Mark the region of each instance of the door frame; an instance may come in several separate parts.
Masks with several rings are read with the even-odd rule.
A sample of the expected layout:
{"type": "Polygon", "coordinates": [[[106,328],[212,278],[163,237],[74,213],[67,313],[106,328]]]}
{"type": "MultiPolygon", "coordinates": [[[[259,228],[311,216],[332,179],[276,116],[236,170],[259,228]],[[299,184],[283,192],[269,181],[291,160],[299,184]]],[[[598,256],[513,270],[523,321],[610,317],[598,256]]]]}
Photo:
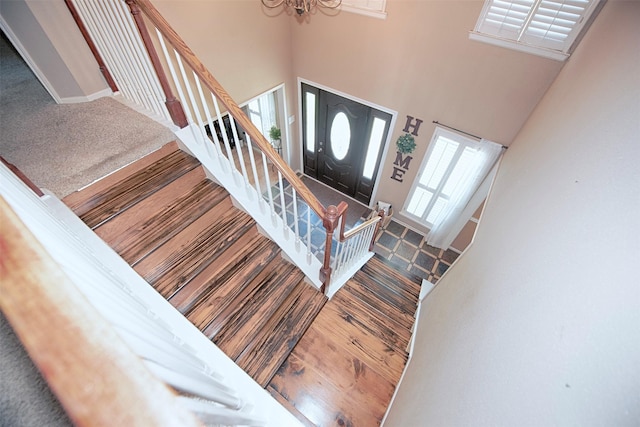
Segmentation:
{"type": "MultiPolygon", "coordinates": [[[[296,87],[298,99],[298,131],[299,165],[304,165],[303,129],[302,116],[302,97],[301,84],[304,83],[322,90],[381,111],[391,115],[391,120],[388,134],[386,139],[383,143],[381,162],[378,166],[377,175],[373,187],[368,207],[371,208],[375,205],[377,192],[382,175],[382,170],[384,166],[384,162],[387,157],[393,131],[396,123],[398,112],[388,108],[354,96],[310,80],[301,77],[297,77],[297,87],[296,87]]],[[[301,172],[304,173],[303,169],[301,172]]]]}
{"type": "MultiPolygon", "coordinates": [[[[291,151],[290,146],[289,123],[286,99],[285,83],[281,83],[257,95],[250,98],[238,106],[243,108],[253,101],[260,98],[265,95],[274,92],[276,97],[276,103],[277,113],[280,123],[279,123],[282,134],[281,144],[282,150],[282,157],[288,165],[291,165],[291,151]]],[[[265,138],[269,141],[268,137],[265,138]]]]}

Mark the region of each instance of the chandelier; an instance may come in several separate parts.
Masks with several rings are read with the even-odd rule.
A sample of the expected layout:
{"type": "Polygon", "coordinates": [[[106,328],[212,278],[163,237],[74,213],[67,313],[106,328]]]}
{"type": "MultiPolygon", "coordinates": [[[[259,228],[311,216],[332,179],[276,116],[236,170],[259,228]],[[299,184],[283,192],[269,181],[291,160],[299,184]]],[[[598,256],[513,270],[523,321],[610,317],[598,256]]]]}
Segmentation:
{"type": "Polygon", "coordinates": [[[270,8],[275,8],[283,4],[287,7],[294,9],[298,15],[302,15],[306,13],[310,13],[316,6],[332,9],[339,7],[343,0],[262,0],[263,5],[270,8]]]}

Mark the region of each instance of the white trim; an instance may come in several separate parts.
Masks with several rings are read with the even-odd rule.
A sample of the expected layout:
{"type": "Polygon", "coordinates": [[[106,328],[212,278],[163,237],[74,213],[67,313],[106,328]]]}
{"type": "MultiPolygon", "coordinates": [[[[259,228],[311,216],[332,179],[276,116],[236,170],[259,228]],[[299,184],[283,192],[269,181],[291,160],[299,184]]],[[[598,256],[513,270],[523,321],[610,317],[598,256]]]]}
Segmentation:
{"type": "Polygon", "coordinates": [[[105,89],[86,96],[81,96],[61,98],[59,102],[61,104],[72,104],[89,102],[103,97],[109,97],[113,96],[113,91],[109,88],[105,88],[105,89]]]}
{"type": "Polygon", "coordinates": [[[473,31],[469,31],[469,38],[471,40],[478,41],[509,49],[539,56],[559,61],[564,61],[571,55],[558,51],[519,43],[512,40],[505,39],[473,31]]]}
{"type": "MultiPolygon", "coordinates": [[[[378,188],[382,177],[382,172],[388,153],[393,133],[397,120],[398,112],[388,108],[345,93],[315,82],[299,77],[297,78],[298,110],[299,117],[302,117],[302,99],[301,82],[317,88],[381,111],[391,115],[391,120],[389,126],[389,130],[387,134],[387,138],[384,142],[381,160],[378,166],[377,175],[372,191],[368,207],[371,208],[375,205],[378,188]]],[[[299,152],[300,167],[304,170],[303,148],[302,145],[303,137],[302,120],[298,120],[299,152]]]]}
{"type": "MultiPolygon", "coordinates": [[[[281,122],[281,128],[284,132],[283,138],[281,139],[282,147],[282,156],[286,163],[290,166],[290,132],[289,127],[291,124],[288,115],[286,91],[285,83],[278,84],[270,89],[259,94],[238,105],[241,108],[245,107],[251,102],[260,98],[265,95],[275,92],[276,100],[276,106],[278,111],[278,115],[281,122]]],[[[229,113],[222,113],[223,116],[229,113]]]]}
{"type": "Polygon", "coordinates": [[[10,27],[0,14],[0,27],[13,45],[15,49],[19,52],[22,58],[34,74],[56,103],[61,104],[61,99],[55,90],[53,86],[49,81],[46,76],[39,68],[36,63],[10,27]]]}
{"type": "Polygon", "coordinates": [[[423,279],[421,286],[421,289],[412,330],[411,338],[409,343],[408,358],[400,378],[394,390],[394,392],[385,412],[385,414],[381,422],[380,426],[383,427],[397,394],[401,384],[408,369],[410,362],[411,362],[414,349],[415,337],[417,334],[417,330],[422,308],[422,303],[425,297],[435,288],[435,284],[423,279]]]}
{"type": "Polygon", "coordinates": [[[345,12],[357,14],[384,20],[387,18],[387,12],[378,11],[374,10],[369,10],[349,5],[343,4],[340,9],[345,12]]]}

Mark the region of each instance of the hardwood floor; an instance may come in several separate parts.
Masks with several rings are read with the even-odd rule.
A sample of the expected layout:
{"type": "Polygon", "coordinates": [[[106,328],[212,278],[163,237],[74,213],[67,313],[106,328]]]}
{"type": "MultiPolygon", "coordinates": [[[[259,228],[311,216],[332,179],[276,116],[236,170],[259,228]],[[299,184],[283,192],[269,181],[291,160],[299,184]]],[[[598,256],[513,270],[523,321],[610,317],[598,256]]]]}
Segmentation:
{"type": "Polygon", "coordinates": [[[283,259],[279,248],[260,233],[251,217],[233,207],[227,192],[207,179],[199,163],[172,144],[77,193],[72,194],[63,200],[160,293],[242,368],[306,425],[325,426],[375,426],[380,424],[405,364],[420,288],[420,279],[396,271],[380,258],[374,257],[329,301],[307,282],[299,269],[283,259]]]}
{"type": "Polygon", "coordinates": [[[396,272],[380,258],[375,257],[369,262],[370,274],[361,271],[326,304],[269,385],[268,390],[275,396],[285,400],[299,412],[310,425],[327,426],[375,426],[380,424],[401,375],[408,356],[407,349],[410,338],[410,329],[395,320],[396,316],[405,317],[414,316],[420,287],[415,278],[399,274],[394,282],[375,278],[377,270],[383,273],[381,277],[395,276],[396,272]],[[361,279],[369,280],[371,286],[366,287],[361,284],[361,279]],[[362,298],[361,292],[367,293],[367,298],[362,298]]]}

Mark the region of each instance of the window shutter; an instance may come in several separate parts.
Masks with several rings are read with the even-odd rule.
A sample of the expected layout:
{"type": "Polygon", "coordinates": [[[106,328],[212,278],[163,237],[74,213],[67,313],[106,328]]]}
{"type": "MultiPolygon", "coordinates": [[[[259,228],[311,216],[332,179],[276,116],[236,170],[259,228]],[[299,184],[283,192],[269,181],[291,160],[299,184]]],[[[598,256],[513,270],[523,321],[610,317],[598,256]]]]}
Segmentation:
{"type": "Polygon", "coordinates": [[[590,0],[541,0],[528,26],[522,36],[521,41],[530,44],[538,44],[544,47],[559,50],[564,52],[568,51],[580,30],[591,2],[590,0]]]}

